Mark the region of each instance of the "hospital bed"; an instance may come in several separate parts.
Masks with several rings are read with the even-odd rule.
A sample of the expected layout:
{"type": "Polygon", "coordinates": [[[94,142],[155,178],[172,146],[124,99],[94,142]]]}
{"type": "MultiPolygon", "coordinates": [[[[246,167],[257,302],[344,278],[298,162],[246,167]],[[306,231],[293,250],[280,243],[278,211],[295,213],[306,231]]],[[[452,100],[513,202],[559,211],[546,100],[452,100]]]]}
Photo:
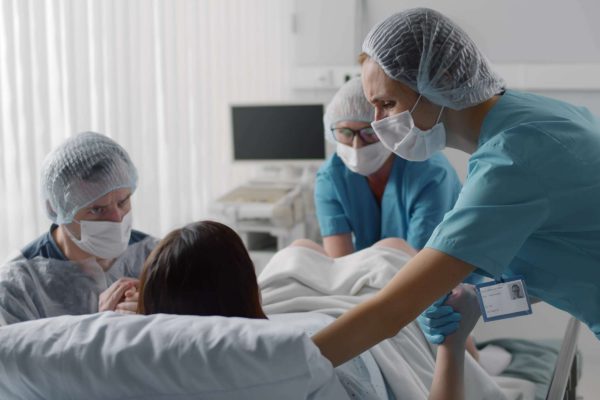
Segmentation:
{"type": "MultiPolygon", "coordinates": [[[[225,399],[347,400],[354,398],[381,400],[426,399],[432,378],[435,348],[428,344],[416,323],[411,323],[396,335],[334,370],[310,339],[311,334],[331,322],[335,316],[372,295],[394,275],[407,256],[394,250],[373,250],[340,260],[326,268],[318,262],[318,253],[305,249],[292,249],[278,253],[259,276],[264,308],[272,321],[235,318],[163,315],[124,316],[111,312],[79,316],[64,316],[26,322],[0,327],[0,399],[225,399]],[[307,256],[298,262],[292,262],[297,255],[307,256]]],[[[467,400],[500,399],[523,400],[535,398],[535,384],[511,376],[498,381],[491,378],[468,356],[466,370],[467,400]],[[522,383],[530,389],[516,388],[516,383],[522,383]]],[[[552,377],[546,400],[572,399],[578,374],[574,360],[579,324],[573,320],[569,324],[552,377]]]]}
{"type": "Polygon", "coordinates": [[[580,369],[581,361],[578,357],[576,349],[578,336],[581,323],[574,318],[571,318],[568,323],[554,370],[546,400],[576,400],[576,390],[577,382],[580,376],[580,369]]]}
{"type": "MultiPolygon", "coordinates": [[[[320,312],[336,317],[355,305],[364,301],[385,286],[411,257],[404,252],[388,248],[371,248],[342,258],[332,259],[310,249],[289,248],[276,254],[259,276],[264,309],[270,314],[307,311],[320,312]]],[[[545,400],[550,382],[557,382],[553,377],[554,373],[570,371],[573,363],[573,378],[579,377],[578,363],[561,361],[555,371],[551,367],[556,364],[559,348],[571,349],[564,357],[572,356],[577,341],[576,328],[580,325],[573,319],[563,339],[543,346],[534,342],[516,339],[506,340],[513,356],[506,372],[492,379],[503,391],[506,398],[530,398],[545,400]]],[[[393,381],[399,379],[395,374],[403,362],[411,364],[414,370],[423,371],[433,366],[421,357],[427,350],[427,342],[415,323],[411,323],[396,336],[371,349],[384,373],[388,372],[387,381],[393,381]],[[386,343],[400,342],[405,348],[411,348],[415,351],[407,357],[407,351],[386,343]],[[391,368],[386,368],[386,360],[391,360],[391,368]]],[[[471,379],[477,384],[490,381],[490,376],[481,374],[480,367],[468,356],[465,366],[465,376],[480,374],[478,379],[471,379]]],[[[429,388],[431,369],[424,373],[417,373],[413,380],[429,388]]],[[[406,382],[395,389],[398,397],[410,386],[411,382],[406,382]]],[[[572,379],[570,387],[572,393],[577,379],[572,379]]],[[[429,355],[429,361],[434,359],[434,348],[429,355]]],[[[418,392],[420,388],[416,385],[413,389],[418,392]]],[[[411,372],[409,367],[405,372],[411,372]]]]}
{"type": "MultiPolygon", "coordinates": [[[[329,316],[314,313],[309,319],[299,314],[275,316],[274,321],[252,320],[237,318],[159,315],[147,316],[125,316],[110,312],[80,316],[65,316],[14,324],[0,328],[0,398],[5,399],[184,399],[263,400],[267,399],[312,400],[347,400],[354,398],[369,400],[387,400],[424,397],[394,397],[384,381],[383,376],[369,352],[334,370],[320,354],[305,331],[313,331],[330,322],[329,316]]],[[[546,400],[573,400],[577,373],[573,370],[578,323],[570,321],[546,400]]],[[[524,397],[494,396],[484,398],[517,399],[524,397]]]]}
{"type": "Polygon", "coordinates": [[[534,382],[536,387],[536,392],[535,396],[537,400],[575,400],[577,383],[581,374],[582,360],[576,346],[581,323],[573,317],[568,322],[564,335],[562,339],[550,339],[533,341],[514,338],[495,339],[478,344],[479,349],[489,345],[498,346],[508,351],[512,356],[511,362],[504,370],[500,376],[517,378],[534,382]]]}

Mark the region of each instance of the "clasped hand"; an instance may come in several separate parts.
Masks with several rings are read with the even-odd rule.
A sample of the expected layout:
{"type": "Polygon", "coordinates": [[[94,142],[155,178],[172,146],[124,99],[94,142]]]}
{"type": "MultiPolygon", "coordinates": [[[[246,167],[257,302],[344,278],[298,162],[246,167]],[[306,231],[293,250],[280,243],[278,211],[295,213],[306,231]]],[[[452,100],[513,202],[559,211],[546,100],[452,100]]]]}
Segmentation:
{"type": "Polygon", "coordinates": [[[464,344],[480,316],[480,310],[476,295],[474,285],[462,284],[452,290],[452,292],[437,300],[420,315],[417,320],[428,341],[434,344],[440,344],[450,342],[464,345],[464,344]]]}
{"type": "Polygon", "coordinates": [[[121,278],[113,283],[110,287],[100,294],[99,301],[99,311],[114,311],[129,314],[135,314],[137,311],[139,296],[139,280],[132,278],[121,278]]]}

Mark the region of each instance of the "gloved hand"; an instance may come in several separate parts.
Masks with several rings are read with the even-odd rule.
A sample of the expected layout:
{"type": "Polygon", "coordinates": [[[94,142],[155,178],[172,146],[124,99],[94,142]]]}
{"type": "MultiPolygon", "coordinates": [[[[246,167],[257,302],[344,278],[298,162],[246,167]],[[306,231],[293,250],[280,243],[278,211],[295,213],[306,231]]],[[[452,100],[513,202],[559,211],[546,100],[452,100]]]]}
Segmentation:
{"type": "Polygon", "coordinates": [[[452,308],[461,315],[461,320],[458,329],[453,333],[447,336],[443,345],[453,346],[464,350],[465,344],[470,333],[475,326],[481,314],[474,285],[465,284],[461,284],[455,288],[447,299],[446,304],[452,308]]]}
{"type": "Polygon", "coordinates": [[[449,293],[436,301],[423,312],[417,319],[417,321],[427,340],[433,344],[439,344],[443,343],[446,337],[454,332],[458,329],[461,318],[460,313],[456,312],[450,305],[443,305],[450,295],[452,293],[449,293]]]}

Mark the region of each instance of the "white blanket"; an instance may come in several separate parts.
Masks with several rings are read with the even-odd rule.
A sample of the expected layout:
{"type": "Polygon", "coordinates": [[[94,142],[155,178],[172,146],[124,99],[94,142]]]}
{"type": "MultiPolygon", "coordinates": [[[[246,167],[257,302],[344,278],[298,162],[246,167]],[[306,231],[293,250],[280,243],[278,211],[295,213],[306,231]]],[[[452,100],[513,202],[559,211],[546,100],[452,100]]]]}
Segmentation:
{"type": "MultiPolygon", "coordinates": [[[[290,247],[279,252],[273,257],[259,276],[263,305],[267,314],[295,312],[320,312],[336,317],[374,294],[386,284],[409,259],[408,255],[400,251],[384,248],[371,248],[337,259],[333,259],[310,249],[295,247],[290,247]]],[[[427,399],[432,381],[435,364],[435,349],[431,348],[415,321],[400,331],[395,337],[382,342],[370,350],[392,390],[398,400],[420,400],[427,399]]],[[[491,378],[468,354],[465,365],[466,399],[480,400],[487,399],[506,399],[499,386],[491,378]]]]}
{"type": "Polygon", "coordinates": [[[296,329],[282,323],[253,319],[156,314],[152,315],[124,315],[109,312],[80,316],[63,316],[12,324],[0,328],[0,399],[29,400],[113,399],[176,400],[206,399],[215,400],[258,400],[273,399],[306,400],[332,400],[349,399],[329,362],[323,357],[307,335],[296,329]]]}

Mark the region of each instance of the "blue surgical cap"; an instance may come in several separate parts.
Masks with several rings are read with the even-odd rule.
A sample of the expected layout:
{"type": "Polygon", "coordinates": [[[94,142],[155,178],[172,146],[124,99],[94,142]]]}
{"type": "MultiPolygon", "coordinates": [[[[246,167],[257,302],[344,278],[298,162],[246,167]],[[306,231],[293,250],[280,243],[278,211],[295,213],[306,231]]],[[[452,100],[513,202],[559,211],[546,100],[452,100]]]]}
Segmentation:
{"type": "Polygon", "coordinates": [[[374,111],[373,107],[366,98],[363,91],[362,82],[360,77],[355,77],[343,84],[328,105],[323,118],[326,139],[332,142],[336,142],[331,129],[334,124],[343,121],[358,121],[370,124],[374,119],[374,111]]]}
{"type": "Polygon", "coordinates": [[[492,71],[490,63],[467,34],[448,18],[436,11],[425,8],[414,8],[395,14],[374,27],[364,40],[362,50],[380,66],[388,77],[403,83],[435,104],[458,110],[479,104],[500,92],[505,85],[503,79],[492,71]]]}
{"type": "Polygon", "coordinates": [[[120,145],[106,136],[92,132],[83,132],[68,139],[55,149],[45,158],[42,168],[41,178],[42,194],[46,210],[50,219],[57,224],[64,224],[72,222],[75,215],[80,209],[90,204],[99,198],[116,189],[129,188],[134,191],[137,185],[137,171],[128,154],[120,145]]]}

